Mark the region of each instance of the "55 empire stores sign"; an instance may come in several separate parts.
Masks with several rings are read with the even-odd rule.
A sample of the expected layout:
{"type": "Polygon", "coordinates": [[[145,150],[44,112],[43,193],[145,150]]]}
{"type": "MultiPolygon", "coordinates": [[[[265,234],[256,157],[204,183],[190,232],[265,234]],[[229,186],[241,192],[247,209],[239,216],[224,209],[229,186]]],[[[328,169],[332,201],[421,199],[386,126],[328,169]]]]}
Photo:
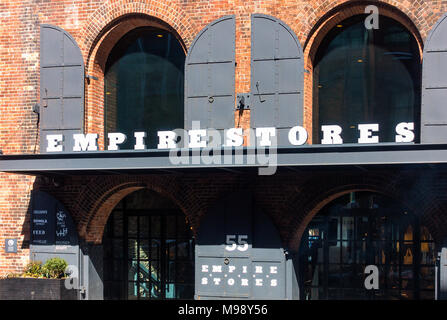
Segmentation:
{"type": "MultiPolygon", "coordinates": [[[[220,131],[213,129],[194,129],[190,130],[178,129],[171,131],[157,131],[158,140],[157,149],[198,148],[242,147],[244,142],[243,135],[245,131],[241,128],[232,128],[220,131]],[[224,131],[224,137],[222,137],[222,131],[224,131]]],[[[69,138],[60,133],[46,135],[46,152],[67,152],[98,151],[97,140],[99,135],[95,133],[89,133],[85,134],[79,133],[72,134],[73,145],[71,150],[66,150],[64,143],[69,138]]],[[[250,145],[254,145],[253,140],[256,140],[256,146],[273,148],[277,146],[277,128],[273,127],[260,127],[253,129],[249,129],[250,133],[250,145]]],[[[379,131],[379,124],[358,124],[359,135],[358,144],[372,144],[380,142],[377,134],[379,131]]],[[[342,133],[343,129],[337,125],[321,125],[322,136],[321,144],[325,145],[336,144],[343,144],[342,133]]],[[[414,123],[410,122],[401,122],[395,126],[395,143],[406,143],[413,142],[415,137],[414,132],[414,123]]],[[[308,134],[305,128],[301,126],[294,126],[288,132],[288,143],[292,146],[300,146],[306,144],[308,138],[308,134]]],[[[123,133],[115,132],[117,133],[108,133],[108,141],[107,150],[119,150],[121,144],[127,141],[128,137],[123,133]]],[[[147,136],[147,132],[134,132],[134,150],[146,150],[145,140],[147,136]]]]}

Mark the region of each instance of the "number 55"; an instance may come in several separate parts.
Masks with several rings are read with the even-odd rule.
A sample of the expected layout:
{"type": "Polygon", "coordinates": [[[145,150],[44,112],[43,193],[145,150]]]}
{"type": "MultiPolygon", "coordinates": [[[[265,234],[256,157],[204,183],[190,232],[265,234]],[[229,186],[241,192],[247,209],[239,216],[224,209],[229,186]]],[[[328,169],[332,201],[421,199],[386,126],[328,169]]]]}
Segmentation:
{"type": "Polygon", "coordinates": [[[236,235],[227,235],[226,238],[226,242],[227,246],[224,248],[228,251],[234,251],[237,247],[237,250],[242,251],[246,251],[248,248],[248,244],[246,240],[248,239],[248,235],[238,235],[237,238],[237,242],[235,241],[236,239],[236,235]]]}
{"type": "Polygon", "coordinates": [[[248,244],[246,240],[248,239],[248,235],[240,235],[238,236],[238,240],[239,246],[236,248],[240,251],[246,251],[248,248],[248,244]]]}

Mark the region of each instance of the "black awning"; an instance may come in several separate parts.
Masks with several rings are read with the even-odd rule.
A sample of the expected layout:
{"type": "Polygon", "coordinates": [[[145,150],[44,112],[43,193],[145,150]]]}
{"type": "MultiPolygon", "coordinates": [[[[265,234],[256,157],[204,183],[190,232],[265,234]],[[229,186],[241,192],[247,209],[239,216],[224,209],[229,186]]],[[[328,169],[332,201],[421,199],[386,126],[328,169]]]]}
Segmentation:
{"type": "Polygon", "coordinates": [[[0,155],[0,172],[8,172],[34,175],[51,173],[70,174],[114,174],[185,171],[195,170],[208,171],[222,170],[229,171],[250,170],[276,165],[278,168],[335,167],[333,166],[352,167],[411,165],[422,165],[447,164],[447,145],[395,144],[357,145],[316,145],[291,148],[279,148],[275,150],[269,150],[243,147],[239,152],[232,148],[214,149],[212,154],[208,149],[196,150],[192,149],[128,151],[104,151],[71,153],[23,154],[0,155]],[[178,157],[169,157],[174,153],[179,156],[183,152],[184,162],[180,162],[178,157]],[[213,161],[206,155],[214,155],[213,161]]]}

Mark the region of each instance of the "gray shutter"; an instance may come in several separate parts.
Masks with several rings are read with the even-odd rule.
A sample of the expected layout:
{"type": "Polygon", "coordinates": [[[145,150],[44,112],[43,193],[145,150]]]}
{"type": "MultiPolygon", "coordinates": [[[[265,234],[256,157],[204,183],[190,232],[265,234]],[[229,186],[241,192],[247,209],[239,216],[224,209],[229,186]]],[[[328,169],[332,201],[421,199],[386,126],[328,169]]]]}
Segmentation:
{"type": "Polygon", "coordinates": [[[201,128],[212,128],[220,130],[234,127],[235,57],[235,16],[225,16],[207,25],[198,35],[192,44],[186,57],[185,70],[185,129],[191,129],[192,121],[200,121],[201,128]]]}
{"type": "Polygon", "coordinates": [[[255,206],[250,193],[245,193],[242,199],[239,193],[233,193],[217,202],[202,220],[198,234],[195,253],[196,268],[195,277],[196,281],[195,292],[195,299],[290,299],[291,295],[287,290],[287,286],[292,286],[293,279],[286,283],[287,279],[292,279],[290,273],[294,270],[288,266],[279,235],[271,221],[260,209],[255,206]],[[234,236],[229,239],[237,241],[239,236],[248,236],[245,240],[248,245],[247,250],[226,250],[227,236],[234,236]],[[222,267],[221,272],[213,272],[212,266],[222,267]],[[262,285],[256,285],[256,279],[262,279],[262,285]],[[262,267],[262,273],[256,272],[256,267],[262,267]],[[242,279],[248,280],[248,285],[242,285],[242,279]],[[220,278],[220,283],[216,284],[213,278],[220,278]],[[277,268],[275,273],[270,272],[271,267],[277,268]],[[203,266],[208,266],[209,271],[205,271],[203,266]],[[234,270],[229,269],[234,266],[234,270]]]}
{"type": "Polygon", "coordinates": [[[291,127],[303,124],[303,86],[304,68],[302,48],[296,35],[285,23],[274,17],[260,14],[253,14],[251,22],[251,114],[251,128],[264,127],[276,127],[278,131],[278,146],[288,145],[288,132],[291,127]]]}
{"type": "Polygon", "coordinates": [[[422,92],[421,117],[421,143],[447,143],[447,43],[447,13],[435,25],[426,40],[423,57],[422,92]]]}
{"type": "Polygon", "coordinates": [[[49,25],[41,25],[40,38],[40,88],[41,106],[40,110],[41,116],[40,128],[41,144],[41,152],[46,152],[46,134],[62,133],[65,134],[67,142],[63,151],[68,151],[72,150],[69,139],[73,133],[79,133],[83,131],[84,106],[84,63],[82,54],[77,44],[70,34],[57,26],[49,25]]]}

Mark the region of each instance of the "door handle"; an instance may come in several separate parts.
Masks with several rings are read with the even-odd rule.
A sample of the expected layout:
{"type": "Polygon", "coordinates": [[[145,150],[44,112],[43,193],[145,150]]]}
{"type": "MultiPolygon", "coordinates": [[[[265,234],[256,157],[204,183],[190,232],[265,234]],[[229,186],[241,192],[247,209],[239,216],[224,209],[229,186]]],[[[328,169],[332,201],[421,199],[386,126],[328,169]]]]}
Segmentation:
{"type": "Polygon", "coordinates": [[[256,86],[260,102],[262,103],[266,101],[265,100],[264,98],[263,100],[259,90],[259,81],[257,81],[256,84],[256,86]]]}

